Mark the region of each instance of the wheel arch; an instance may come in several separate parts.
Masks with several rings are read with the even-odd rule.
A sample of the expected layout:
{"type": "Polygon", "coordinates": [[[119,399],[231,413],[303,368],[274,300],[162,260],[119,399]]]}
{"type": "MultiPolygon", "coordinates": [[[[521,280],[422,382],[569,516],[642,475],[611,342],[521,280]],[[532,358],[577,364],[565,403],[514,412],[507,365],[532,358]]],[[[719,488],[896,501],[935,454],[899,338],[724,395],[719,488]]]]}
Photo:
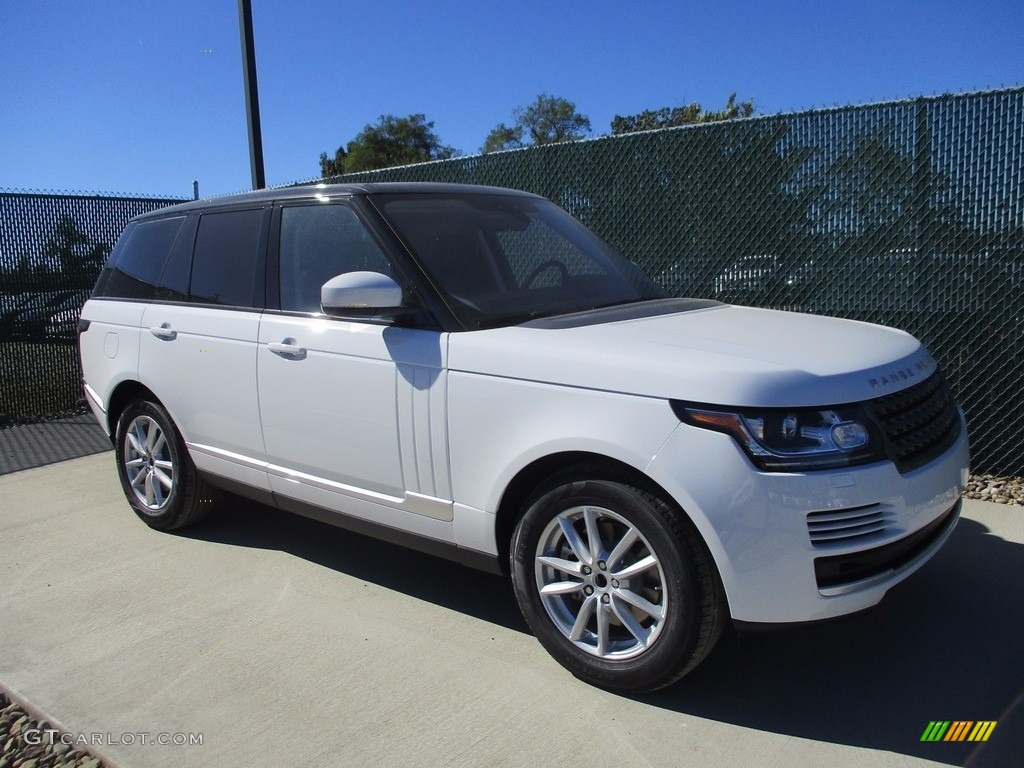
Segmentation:
{"type": "Polygon", "coordinates": [[[526,500],[543,484],[556,475],[578,471],[581,477],[606,479],[629,484],[659,496],[679,508],[683,515],[689,516],[665,489],[640,470],[620,460],[599,454],[585,451],[570,451],[551,454],[535,460],[521,469],[506,486],[497,510],[495,525],[495,534],[499,560],[503,569],[507,571],[512,536],[526,500]]]}
{"type": "Polygon", "coordinates": [[[116,443],[117,424],[121,414],[128,403],[142,395],[162,405],[154,393],[148,388],[136,380],[126,380],[119,383],[110,394],[106,413],[108,432],[112,443],[116,443]]]}

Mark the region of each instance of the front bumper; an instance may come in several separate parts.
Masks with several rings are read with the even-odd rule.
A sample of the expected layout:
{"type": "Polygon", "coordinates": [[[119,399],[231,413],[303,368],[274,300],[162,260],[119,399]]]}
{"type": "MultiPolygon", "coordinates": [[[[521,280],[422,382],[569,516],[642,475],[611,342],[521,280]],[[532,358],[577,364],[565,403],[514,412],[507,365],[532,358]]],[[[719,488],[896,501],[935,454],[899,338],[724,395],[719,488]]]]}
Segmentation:
{"type": "Polygon", "coordinates": [[[794,623],[820,620],[852,613],[877,604],[889,589],[915,571],[940,549],[955,527],[968,470],[969,452],[965,427],[952,448],[924,466],[901,475],[891,461],[837,470],[800,473],[768,473],[755,470],[731,437],[682,424],[647,468],[648,474],[676,499],[702,534],[717,565],[734,620],[755,624],[794,623]]]}

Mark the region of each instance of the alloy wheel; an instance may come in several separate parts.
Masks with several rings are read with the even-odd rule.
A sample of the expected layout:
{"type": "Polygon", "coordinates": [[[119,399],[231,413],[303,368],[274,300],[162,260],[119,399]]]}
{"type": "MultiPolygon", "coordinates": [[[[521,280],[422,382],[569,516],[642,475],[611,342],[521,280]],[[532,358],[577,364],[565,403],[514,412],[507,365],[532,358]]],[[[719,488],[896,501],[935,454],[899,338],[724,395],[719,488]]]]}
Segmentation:
{"type": "Polygon", "coordinates": [[[665,624],[670,608],[665,575],[657,554],[635,525],[618,513],[600,506],[584,505],[566,509],[551,520],[539,538],[535,560],[536,585],[542,602],[550,618],[561,633],[578,648],[603,660],[617,661],[635,658],[653,646],[665,624]]]}

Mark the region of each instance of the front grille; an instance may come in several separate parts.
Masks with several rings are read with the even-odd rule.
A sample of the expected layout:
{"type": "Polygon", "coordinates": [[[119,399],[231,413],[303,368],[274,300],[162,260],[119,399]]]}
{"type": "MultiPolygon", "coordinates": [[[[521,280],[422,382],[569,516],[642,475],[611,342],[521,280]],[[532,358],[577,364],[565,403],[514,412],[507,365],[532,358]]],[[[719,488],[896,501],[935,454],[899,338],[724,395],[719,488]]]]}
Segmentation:
{"type": "Polygon", "coordinates": [[[806,518],[811,541],[814,546],[824,547],[862,542],[885,532],[889,524],[888,509],[879,503],[866,506],[836,510],[810,512],[806,518]]]}
{"type": "Polygon", "coordinates": [[[887,453],[901,474],[909,472],[936,458],[950,448],[960,436],[961,424],[958,410],[950,389],[941,373],[936,372],[926,381],[899,392],[870,401],[866,406],[882,430],[885,440],[887,453]]]}

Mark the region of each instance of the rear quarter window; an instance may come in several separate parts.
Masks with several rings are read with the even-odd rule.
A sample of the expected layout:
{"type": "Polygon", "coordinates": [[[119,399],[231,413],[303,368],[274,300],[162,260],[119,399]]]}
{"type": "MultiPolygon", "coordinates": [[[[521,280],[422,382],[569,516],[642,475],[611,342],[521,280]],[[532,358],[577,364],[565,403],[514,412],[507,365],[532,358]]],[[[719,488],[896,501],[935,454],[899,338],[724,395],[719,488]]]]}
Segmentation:
{"type": "Polygon", "coordinates": [[[184,216],[129,223],[118,240],[96,285],[93,296],[147,300],[154,299],[159,280],[169,253],[185,220],[184,216]]]}

